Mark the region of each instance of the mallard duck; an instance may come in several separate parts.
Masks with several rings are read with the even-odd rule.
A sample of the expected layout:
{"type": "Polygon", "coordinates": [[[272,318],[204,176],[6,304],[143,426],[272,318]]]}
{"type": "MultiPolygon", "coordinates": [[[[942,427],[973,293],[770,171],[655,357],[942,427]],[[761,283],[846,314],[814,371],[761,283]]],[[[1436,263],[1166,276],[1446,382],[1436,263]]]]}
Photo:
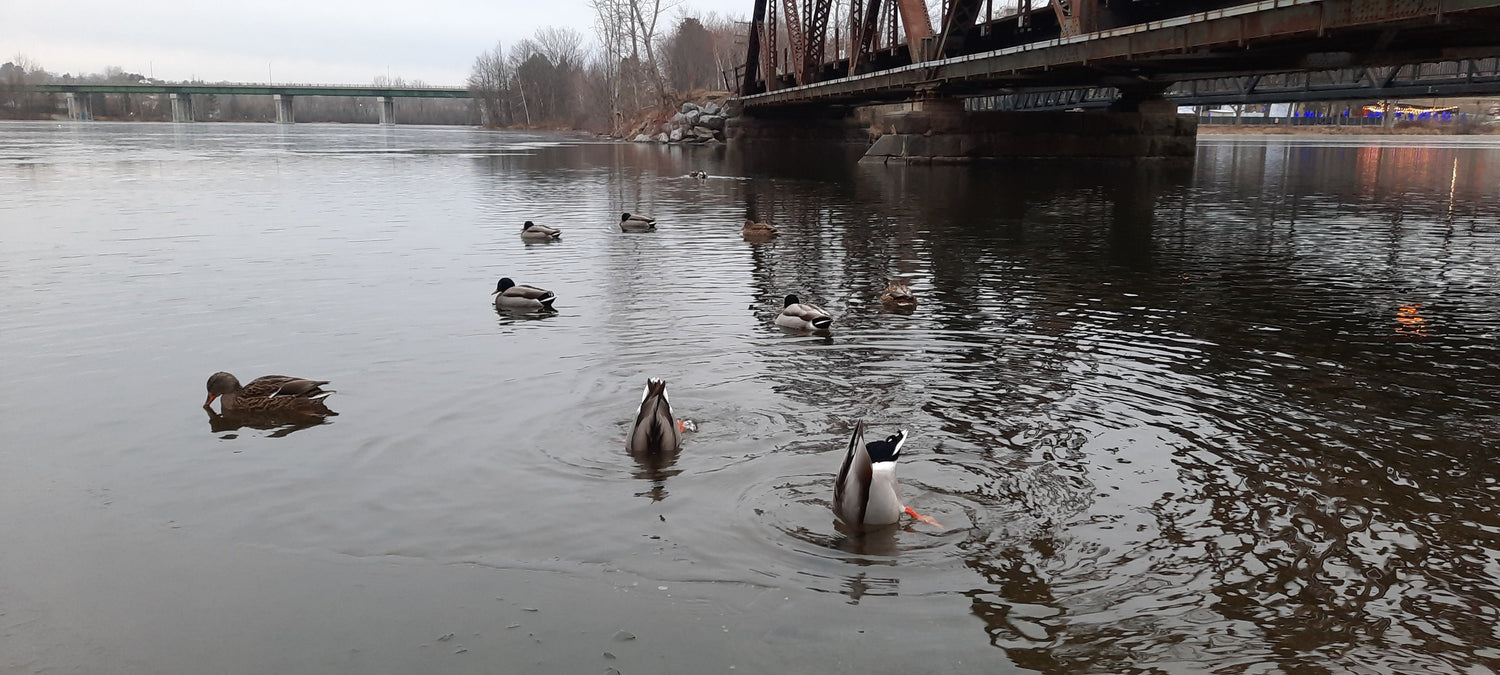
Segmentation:
{"type": "Polygon", "coordinates": [[[650,232],[656,230],[656,220],[650,217],[641,215],[633,215],[629,213],[623,213],[621,218],[620,225],[622,231],[627,232],[650,232]]]}
{"type": "Polygon", "coordinates": [[[893,279],[879,297],[886,308],[894,310],[907,311],[915,309],[917,302],[907,281],[903,279],[893,279]]]}
{"type": "Polygon", "coordinates": [[[860,529],[873,529],[892,525],[898,522],[903,513],[929,525],[940,526],[933,518],[919,514],[901,502],[894,466],[908,434],[904,429],[879,441],[864,443],[864,424],[860,420],[856,425],[835,483],[833,507],[836,517],[847,525],[860,529]]]}
{"type": "Polygon", "coordinates": [[[796,295],[790,294],[784,298],[784,308],[777,316],[775,320],[776,325],[787,328],[808,331],[826,330],[831,325],[832,316],[822,309],[814,305],[801,303],[796,295]]]}
{"type": "Polygon", "coordinates": [[[767,223],[756,222],[752,220],[746,220],[742,232],[743,236],[749,238],[770,238],[778,235],[779,231],[776,227],[767,223]]]}
{"type": "Polygon", "coordinates": [[[527,285],[518,285],[511,279],[507,277],[499,280],[496,290],[492,293],[496,307],[500,308],[525,310],[552,309],[552,305],[556,298],[553,292],[543,289],[527,285]]]}
{"type": "Polygon", "coordinates": [[[667,382],[658,378],[649,378],[647,382],[634,424],[627,442],[627,450],[634,455],[649,455],[676,452],[680,446],[683,427],[674,418],[665,388],[667,382]]]}
{"type": "Polygon", "coordinates": [[[560,239],[561,231],[551,227],[543,225],[538,225],[530,221],[526,221],[523,225],[521,232],[521,236],[523,240],[532,241],[554,241],[560,239]]]}
{"type": "Polygon", "coordinates": [[[303,414],[324,415],[333,413],[325,406],[324,399],[335,392],[321,388],[329,381],[317,381],[287,376],[275,375],[260,377],[243,386],[232,373],[218,372],[209,377],[207,384],[208,396],[203,406],[209,409],[214,400],[222,397],[221,408],[223,413],[303,414]]]}

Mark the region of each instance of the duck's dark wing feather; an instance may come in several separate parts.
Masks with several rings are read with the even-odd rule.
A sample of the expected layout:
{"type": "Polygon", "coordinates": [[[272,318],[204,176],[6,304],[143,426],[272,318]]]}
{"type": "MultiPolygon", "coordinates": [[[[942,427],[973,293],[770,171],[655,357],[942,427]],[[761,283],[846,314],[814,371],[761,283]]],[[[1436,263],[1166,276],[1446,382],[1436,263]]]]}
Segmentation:
{"type": "Polygon", "coordinates": [[[836,480],[834,500],[837,515],[852,525],[862,524],[868,499],[868,492],[873,476],[873,464],[863,444],[864,423],[859,420],[851,437],[845,458],[836,480]],[[847,511],[845,505],[850,503],[858,506],[847,511]]]}
{"type": "Polygon", "coordinates": [[[330,381],[317,381],[287,376],[271,375],[258,378],[242,388],[237,394],[242,398],[295,397],[312,398],[333,393],[321,388],[330,381]]]}

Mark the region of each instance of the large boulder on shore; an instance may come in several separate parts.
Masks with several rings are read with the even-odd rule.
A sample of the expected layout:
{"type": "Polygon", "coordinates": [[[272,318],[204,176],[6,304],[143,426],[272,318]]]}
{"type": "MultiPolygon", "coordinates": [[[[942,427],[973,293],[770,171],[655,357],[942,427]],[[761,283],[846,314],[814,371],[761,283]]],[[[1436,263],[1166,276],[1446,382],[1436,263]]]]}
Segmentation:
{"type": "Polygon", "coordinates": [[[697,124],[715,130],[723,130],[725,123],[725,117],[714,114],[704,114],[697,120],[697,124]]]}
{"type": "Polygon", "coordinates": [[[680,142],[683,138],[684,133],[682,128],[672,129],[668,139],[672,142],[680,142]]]}
{"type": "Polygon", "coordinates": [[[713,138],[716,136],[715,131],[709,128],[701,126],[692,128],[691,132],[698,140],[705,140],[713,138]]]}
{"type": "Polygon", "coordinates": [[[718,115],[722,109],[717,103],[709,102],[702,107],[701,110],[704,115],[718,115]]]}
{"type": "Polygon", "coordinates": [[[638,143],[643,143],[648,142],[652,139],[648,135],[644,134],[637,134],[631,141],[638,143]]]}
{"type": "Polygon", "coordinates": [[[664,133],[658,133],[654,138],[655,141],[659,143],[665,143],[669,142],[668,134],[664,133]]]}
{"type": "Polygon", "coordinates": [[[694,110],[681,114],[684,119],[682,126],[687,127],[697,126],[702,114],[699,110],[694,110]]]}
{"type": "Polygon", "coordinates": [[[678,127],[687,125],[688,118],[686,113],[675,113],[670,119],[669,123],[674,126],[678,126],[678,127]]]}
{"type": "Polygon", "coordinates": [[[701,108],[696,104],[691,102],[684,102],[681,107],[681,113],[684,114],[688,113],[692,111],[697,111],[701,108]]]}

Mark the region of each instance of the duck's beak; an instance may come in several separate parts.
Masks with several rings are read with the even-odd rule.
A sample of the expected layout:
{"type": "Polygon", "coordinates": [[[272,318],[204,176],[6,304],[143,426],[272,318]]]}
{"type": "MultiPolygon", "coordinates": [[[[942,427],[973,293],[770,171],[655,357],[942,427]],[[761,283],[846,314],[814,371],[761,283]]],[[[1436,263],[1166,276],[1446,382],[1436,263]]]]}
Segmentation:
{"type": "Polygon", "coordinates": [[[501,292],[497,289],[498,290],[492,291],[492,296],[497,294],[501,292]]]}
{"type": "Polygon", "coordinates": [[[220,394],[209,393],[204,405],[205,408],[209,408],[211,404],[220,394]]]}

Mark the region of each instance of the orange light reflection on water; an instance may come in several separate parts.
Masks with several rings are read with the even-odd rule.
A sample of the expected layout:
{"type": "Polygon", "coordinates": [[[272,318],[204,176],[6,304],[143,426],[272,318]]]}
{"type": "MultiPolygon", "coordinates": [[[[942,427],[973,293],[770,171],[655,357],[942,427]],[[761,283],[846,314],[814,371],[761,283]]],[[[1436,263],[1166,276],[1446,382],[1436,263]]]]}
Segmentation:
{"type": "Polygon", "coordinates": [[[1419,314],[1420,303],[1398,307],[1397,318],[1398,325],[1396,329],[1396,333],[1417,336],[1425,336],[1427,320],[1419,314]]]}

